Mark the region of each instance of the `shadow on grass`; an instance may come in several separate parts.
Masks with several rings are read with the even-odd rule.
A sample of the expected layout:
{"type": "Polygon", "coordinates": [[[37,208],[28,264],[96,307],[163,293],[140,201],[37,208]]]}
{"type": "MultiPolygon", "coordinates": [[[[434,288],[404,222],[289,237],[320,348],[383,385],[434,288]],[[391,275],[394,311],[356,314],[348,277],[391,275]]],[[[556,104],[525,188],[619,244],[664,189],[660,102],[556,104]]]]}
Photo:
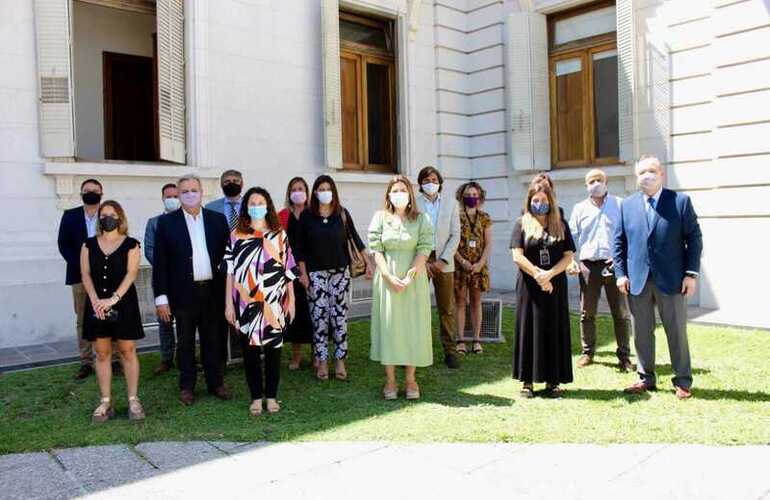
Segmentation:
{"type": "Polygon", "coordinates": [[[576,388],[565,391],[563,395],[563,399],[589,400],[594,401],[604,401],[625,400],[631,403],[636,403],[648,400],[652,397],[649,393],[633,394],[635,395],[623,393],[623,387],[615,390],[605,389],[584,389],[576,388]]]}

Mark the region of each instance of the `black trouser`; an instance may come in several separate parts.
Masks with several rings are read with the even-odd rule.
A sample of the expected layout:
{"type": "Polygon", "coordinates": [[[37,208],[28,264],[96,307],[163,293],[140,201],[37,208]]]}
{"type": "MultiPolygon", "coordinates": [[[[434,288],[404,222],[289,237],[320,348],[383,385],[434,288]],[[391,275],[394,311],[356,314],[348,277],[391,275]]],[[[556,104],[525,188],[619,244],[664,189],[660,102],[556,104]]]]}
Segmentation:
{"type": "Polygon", "coordinates": [[[245,373],[252,400],[262,399],[264,397],[270,399],[276,399],[280,376],[281,348],[263,347],[250,345],[246,335],[241,334],[241,343],[245,373]],[[264,353],[264,389],[263,384],[262,362],[260,358],[260,353],[264,353]]]}
{"type": "Polygon", "coordinates": [[[223,372],[224,364],[222,357],[226,332],[222,328],[223,324],[221,320],[223,313],[221,303],[215,295],[216,290],[210,282],[200,283],[193,284],[193,302],[189,307],[181,308],[175,308],[173,312],[176,320],[177,328],[177,359],[180,372],[179,387],[183,390],[193,390],[197,379],[197,367],[195,361],[195,334],[197,329],[200,340],[200,354],[208,390],[212,391],[223,385],[223,372]]]}

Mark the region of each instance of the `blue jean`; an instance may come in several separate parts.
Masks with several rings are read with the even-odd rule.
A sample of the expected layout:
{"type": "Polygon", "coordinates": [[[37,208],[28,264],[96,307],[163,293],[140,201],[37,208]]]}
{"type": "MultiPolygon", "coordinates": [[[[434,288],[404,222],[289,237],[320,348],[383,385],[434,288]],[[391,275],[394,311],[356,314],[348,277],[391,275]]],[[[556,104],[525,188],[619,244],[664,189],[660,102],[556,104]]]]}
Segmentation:
{"type": "Polygon", "coordinates": [[[164,322],[158,318],[158,328],[160,344],[161,361],[171,363],[173,364],[176,345],[176,341],[173,322],[164,322]]]}

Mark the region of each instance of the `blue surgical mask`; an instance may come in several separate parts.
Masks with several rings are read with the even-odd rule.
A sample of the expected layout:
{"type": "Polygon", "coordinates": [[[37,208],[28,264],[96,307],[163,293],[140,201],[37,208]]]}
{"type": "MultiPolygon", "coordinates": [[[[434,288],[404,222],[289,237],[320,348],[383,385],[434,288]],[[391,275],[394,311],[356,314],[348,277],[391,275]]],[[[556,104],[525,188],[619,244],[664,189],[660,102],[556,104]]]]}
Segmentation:
{"type": "Polygon", "coordinates": [[[548,202],[532,201],[530,204],[530,210],[532,214],[541,216],[549,214],[550,210],[550,206],[548,202]]]}
{"type": "Polygon", "coordinates": [[[265,218],[267,213],[267,206],[263,205],[256,206],[248,206],[248,213],[252,220],[261,220],[265,218]]]}

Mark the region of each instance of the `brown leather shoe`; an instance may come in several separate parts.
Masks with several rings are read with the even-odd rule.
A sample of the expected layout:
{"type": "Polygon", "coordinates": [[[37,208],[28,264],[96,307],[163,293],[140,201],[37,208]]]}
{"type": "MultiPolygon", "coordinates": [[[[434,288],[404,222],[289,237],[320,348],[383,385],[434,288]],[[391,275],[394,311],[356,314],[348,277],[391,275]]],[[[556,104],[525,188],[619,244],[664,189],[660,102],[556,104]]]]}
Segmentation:
{"type": "Polygon", "coordinates": [[[676,393],[675,391],[676,397],[680,400],[684,400],[688,399],[692,397],[692,393],[690,389],[681,387],[676,387],[676,393]]]}
{"type": "Polygon", "coordinates": [[[636,370],[636,365],[626,358],[627,359],[621,359],[619,362],[618,367],[621,372],[632,372],[636,370]]]}
{"type": "Polygon", "coordinates": [[[629,394],[641,394],[648,391],[656,391],[657,389],[656,385],[651,385],[642,381],[640,381],[624,389],[624,393],[629,394]]]}
{"type": "Polygon", "coordinates": [[[154,375],[160,375],[166,373],[172,369],[173,367],[173,363],[165,361],[161,361],[159,365],[153,370],[154,375]]]}
{"type": "Polygon", "coordinates": [[[194,402],[194,394],[192,390],[181,390],[180,393],[180,400],[184,405],[189,406],[193,404],[194,402]]]}
{"type": "Polygon", "coordinates": [[[581,355],[577,362],[577,367],[582,368],[590,365],[593,364],[593,355],[589,354],[585,354],[581,355]]]}
{"type": "Polygon", "coordinates": [[[232,395],[228,389],[223,385],[209,392],[213,395],[219,399],[224,400],[232,400],[232,395]]]}

